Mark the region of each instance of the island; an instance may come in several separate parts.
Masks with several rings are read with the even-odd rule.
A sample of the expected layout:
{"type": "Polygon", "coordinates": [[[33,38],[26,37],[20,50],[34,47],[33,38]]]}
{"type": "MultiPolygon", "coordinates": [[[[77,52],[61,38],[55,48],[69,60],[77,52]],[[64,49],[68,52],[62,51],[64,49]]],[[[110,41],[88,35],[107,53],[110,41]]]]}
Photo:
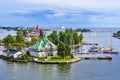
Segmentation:
{"type": "Polygon", "coordinates": [[[76,62],[80,60],[80,58],[76,58],[72,52],[73,45],[77,45],[81,43],[82,43],[83,38],[83,34],[82,33],[78,34],[78,32],[70,28],[71,29],[66,29],[62,31],[52,31],[52,33],[48,35],[46,35],[47,33],[47,31],[43,29],[39,29],[39,27],[37,24],[36,28],[32,29],[33,30],[25,29],[21,29],[21,28],[17,30],[17,35],[15,36],[9,35],[3,39],[0,40],[0,42],[4,47],[4,49],[2,55],[0,55],[0,58],[10,61],[15,62],[32,62],[48,64],[56,64],[67,63],[71,63],[76,62]]]}
{"type": "Polygon", "coordinates": [[[114,32],[112,37],[114,37],[120,39],[120,31],[117,31],[115,34],[114,32]]]}

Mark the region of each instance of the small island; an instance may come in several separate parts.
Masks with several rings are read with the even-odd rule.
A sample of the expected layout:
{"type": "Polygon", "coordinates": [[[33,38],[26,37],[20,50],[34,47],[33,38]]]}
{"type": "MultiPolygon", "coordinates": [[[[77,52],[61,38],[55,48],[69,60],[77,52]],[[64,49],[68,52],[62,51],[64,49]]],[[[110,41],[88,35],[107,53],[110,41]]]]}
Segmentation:
{"type": "Polygon", "coordinates": [[[0,55],[0,58],[10,61],[15,62],[32,62],[48,64],[56,64],[67,63],[71,63],[79,61],[80,59],[75,57],[73,53],[72,54],[72,49],[74,46],[75,45],[81,44],[83,39],[83,35],[82,33],[78,34],[78,32],[70,28],[71,29],[66,29],[59,32],[55,31],[54,31],[50,34],[46,36],[47,32],[47,31],[43,29],[39,29],[38,25],[37,24],[36,28],[32,29],[33,30],[27,29],[18,29],[17,31],[17,35],[15,36],[9,35],[3,39],[0,40],[0,42],[4,47],[4,49],[2,55],[0,55]]]}
{"type": "Polygon", "coordinates": [[[91,32],[91,30],[89,29],[83,29],[79,28],[75,30],[78,32],[91,32]]]}
{"type": "Polygon", "coordinates": [[[113,37],[115,37],[119,39],[120,39],[120,31],[117,31],[117,32],[113,34],[113,37]]]}

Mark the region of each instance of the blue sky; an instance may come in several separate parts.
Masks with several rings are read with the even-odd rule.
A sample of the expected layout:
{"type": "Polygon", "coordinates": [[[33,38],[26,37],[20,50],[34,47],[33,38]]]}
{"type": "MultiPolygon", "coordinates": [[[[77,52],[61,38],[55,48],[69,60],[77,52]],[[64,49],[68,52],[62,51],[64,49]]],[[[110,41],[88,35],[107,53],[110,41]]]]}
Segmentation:
{"type": "Polygon", "coordinates": [[[20,26],[33,27],[37,25],[37,24],[41,27],[43,28],[48,27],[57,27],[61,26],[70,27],[118,27],[119,29],[120,25],[120,0],[18,0],[2,0],[0,3],[0,26],[20,26]]]}

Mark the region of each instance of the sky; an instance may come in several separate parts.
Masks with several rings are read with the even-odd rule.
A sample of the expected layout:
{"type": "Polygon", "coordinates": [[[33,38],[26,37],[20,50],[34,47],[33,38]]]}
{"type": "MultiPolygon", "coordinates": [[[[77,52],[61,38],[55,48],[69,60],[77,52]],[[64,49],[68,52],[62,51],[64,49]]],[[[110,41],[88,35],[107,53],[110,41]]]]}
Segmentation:
{"type": "Polygon", "coordinates": [[[37,25],[37,24],[42,28],[48,27],[50,28],[62,26],[69,27],[108,27],[120,27],[120,0],[1,0],[0,3],[0,26],[10,26],[14,27],[16,26],[33,27],[37,25]]]}

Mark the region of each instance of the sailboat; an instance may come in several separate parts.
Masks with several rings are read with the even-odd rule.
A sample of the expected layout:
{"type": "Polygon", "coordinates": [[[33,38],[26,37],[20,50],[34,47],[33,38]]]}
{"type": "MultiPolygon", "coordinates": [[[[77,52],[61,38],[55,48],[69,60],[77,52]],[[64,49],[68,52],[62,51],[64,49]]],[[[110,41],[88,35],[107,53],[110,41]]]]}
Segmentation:
{"type": "Polygon", "coordinates": [[[99,52],[99,47],[97,46],[94,46],[90,47],[91,48],[87,51],[92,52],[99,52]]]}
{"type": "Polygon", "coordinates": [[[93,36],[94,39],[93,46],[90,47],[88,51],[91,52],[99,52],[100,50],[100,48],[96,45],[95,40],[95,35],[96,37],[95,30],[93,36]]]}
{"type": "Polygon", "coordinates": [[[113,50],[115,49],[111,47],[113,46],[109,46],[105,48],[103,48],[102,52],[105,53],[113,54],[117,54],[118,52],[113,50]]]}
{"type": "MultiPolygon", "coordinates": [[[[115,51],[113,47],[112,46],[112,35],[111,36],[111,40],[110,38],[111,42],[110,40],[111,44],[111,45],[100,50],[104,53],[115,54],[119,53],[116,51],[115,51]]],[[[112,32],[110,33],[112,34],[112,32]]]]}

